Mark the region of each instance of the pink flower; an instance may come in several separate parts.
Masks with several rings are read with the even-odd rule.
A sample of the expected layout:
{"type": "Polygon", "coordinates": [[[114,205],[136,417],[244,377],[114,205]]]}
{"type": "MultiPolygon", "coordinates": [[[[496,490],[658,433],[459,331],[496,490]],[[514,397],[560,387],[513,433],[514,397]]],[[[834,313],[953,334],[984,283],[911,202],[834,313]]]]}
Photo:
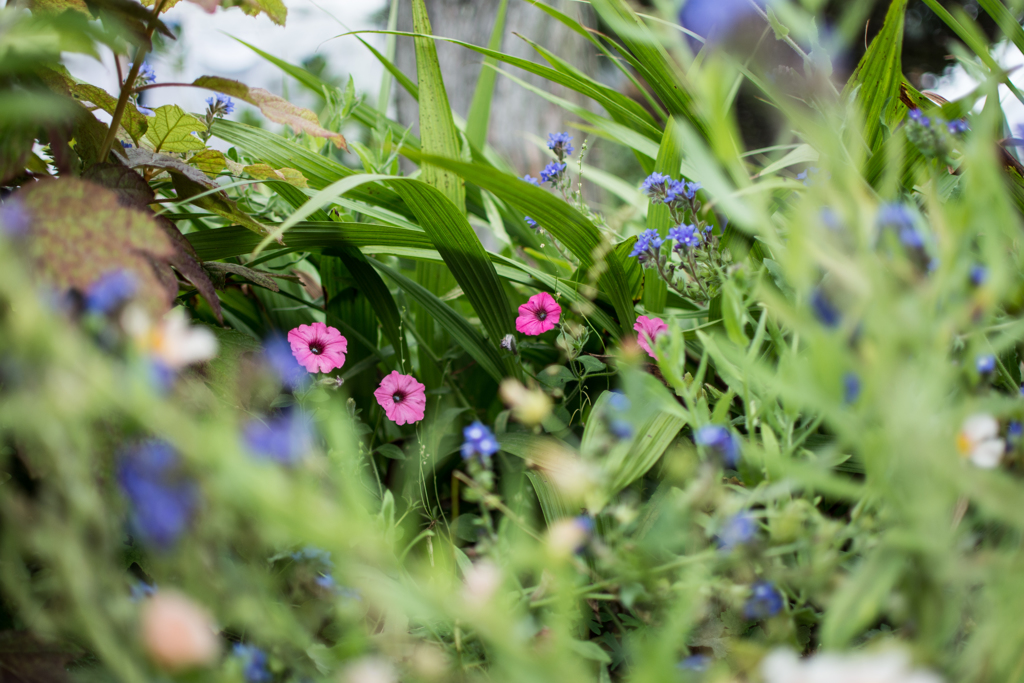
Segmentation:
{"type": "Polygon", "coordinates": [[[531,297],[527,302],[519,307],[519,315],[516,320],[516,328],[518,332],[532,336],[539,335],[554,328],[560,320],[561,308],[548,292],[542,292],[531,297]]]}
{"type": "Polygon", "coordinates": [[[652,358],[656,358],[654,353],[652,347],[657,337],[667,332],[668,328],[667,324],[660,318],[650,318],[646,316],[639,316],[634,326],[634,330],[638,333],[638,343],[652,358]]]}
{"type": "Polygon", "coordinates": [[[316,322],[311,325],[302,325],[291,330],[287,336],[293,354],[299,363],[305,367],[309,373],[326,372],[344,365],[347,348],[347,340],[336,328],[327,326],[323,323],[316,322]]]}
{"type": "Polygon", "coordinates": [[[374,393],[379,404],[383,407],[388,418],[398,425],[409,424],[423,420],[426,403],[425,386],[410,375],[405,375],[393,371],[382,380],[379,387],[374,393]]]}

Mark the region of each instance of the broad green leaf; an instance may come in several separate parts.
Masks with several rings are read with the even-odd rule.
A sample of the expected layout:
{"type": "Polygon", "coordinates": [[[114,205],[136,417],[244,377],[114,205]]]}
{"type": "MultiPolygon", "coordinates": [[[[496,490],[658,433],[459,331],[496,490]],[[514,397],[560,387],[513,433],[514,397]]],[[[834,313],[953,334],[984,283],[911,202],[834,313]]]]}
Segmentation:
{"type": "MultiPolygon", "coordinates": [[[[682,145],[678,135],[676,119],[672,117],[667,122],[654,167],[655,172],[666,174],[676,179],[682,166],[682,145]]],[[[659,313],[664,311],[668,285],[653,271],[649,271],[645,278],[643,294],[643,304],[648,311],[659,313]]],[[[671,216],[668,207],[661,203],[649,202],[646,228],[656,230],[664,238],[672,226],[671,216]]]]}
{"type": "MultiPolygon", "coordinates": [[[[289,250],[321,251],[326,249],[350,247],[364,248],[372,254],[377,248],[406,247],[418,249],[433,249],[433,243],[424,232],[371,223],[330,222],[300,222],[287,233],[289,250]]],[[[223,228],[189,233],[186,237],[196,250],[200,260],[207,261],[223,259],[251,253],[261,241],[259,236],[240,226],[229,226],[223,228]]],[[[268,251],[279,251],[285,248],[272,242],[268,247],[268,251]]]]}
{"type": "Polygon", "coordinates": [[[189,158],[187,162],[209,176],[214,177],[227,168],[227,163],[224,154],[218,150],[211,149],[207,149],[199,152],[189,158]]]}
{"type": "Polygon", "coordinates": [[[193,133],[207,131],[206,125],[198,119],[184,111],[176,105],[164,105],[156,109],[146,132],[146,137],[154,146],[155,151],[183,152],[204,149],[206,144],[193,133]]]}
{"type": "Polygon", "coordinates": [[[893,0],[888,10],[883,28],[873,40],[844,89],[842,97],[847,98],[855,95],[859,103],[864,127],[863,139],[873,153],[884,141],[883,118],[890,126],[901,118],[898,114],[902,106],[899,101],[899,87],[902,80],[901,54],[903,39],[903,30],[907,0],[893,0]]]}
{"type": "MultiPolygon", "coordinates": [[[[466,136],[470,144],[483,149],[486,142],[491,107],[496,79],[496,73],[491,68],[483,67],[479,75],[467,116],[466,131],[466,136]]],[[[488,45],[490,50],[498,50],[501,46],[508,4],[508,0],[501,0],[488,45]]],[[[493,63],[493,58],[488,57],[484,64],[493,63]]]]}
{"type": "Polygon", "coordinates": [[[177,292],[176,281],[167,264],[174,254],[172,243],[151,214],[122,206],[116,193],[92,182],[69,178],[29,184],[16,194],[32,217],[30,254],[39,272],[58,292],[72,287],[84,292],[103,275],[116,270],[129,270],[137,283],[137,297],[154,312],[166,311],[177,292]]]}
{"type": "Polygon", "coordinates": [[[299,188],[304,188],[308,187],[308,181],[302,173],[295,169],[291,168],[285,168],[275,169],[267,164],[257,164],[246,166],[243,169],[246,173],[254,178],[264,180],[279,180],[299,188]]]}
{"type": "Polygon", "coordinates": [[[455,343],[477,361],[483,370],[498,382],[505,376],[504,362],[495,345],[490,343],[459,314],[427,289],[395,270],[371,258],[369,262],[393,281],[413,300],[426,310],[451,336],[455,343]]]}

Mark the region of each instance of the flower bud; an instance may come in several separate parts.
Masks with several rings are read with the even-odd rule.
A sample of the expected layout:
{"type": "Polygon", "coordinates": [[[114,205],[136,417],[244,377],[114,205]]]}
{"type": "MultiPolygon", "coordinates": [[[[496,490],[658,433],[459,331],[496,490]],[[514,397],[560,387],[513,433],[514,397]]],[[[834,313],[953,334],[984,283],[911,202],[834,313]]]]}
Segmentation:
{"type": "Polygon", "coordinates": [[[216,659],[220,650],[220,644],[213,621],[209,613],[185,595],[171,591],[160,591],[143,605],[141,616],[142,639],[146,651],[157,664],[168,670],[178,670],[207,665],[216,659]]]}

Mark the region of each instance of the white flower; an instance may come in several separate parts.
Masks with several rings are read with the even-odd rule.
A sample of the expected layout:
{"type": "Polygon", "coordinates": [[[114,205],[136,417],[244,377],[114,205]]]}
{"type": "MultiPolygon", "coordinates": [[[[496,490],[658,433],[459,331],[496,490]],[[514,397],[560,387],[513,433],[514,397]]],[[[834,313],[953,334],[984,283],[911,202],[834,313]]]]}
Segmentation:
{"type": "Polygon", "coordinates": [[[911,668],[911,659],[905,651],[893,650],[874,653],[843,654],[827,653],[801,659],[793,651],[780,649],[772,652],[761,663],[761,671],[766,683],[942,683],[942,679],[933,673],[924,670],[911,668]]]}
{"type": "Polygon", "coordinates": [[[346,683],[397,683],[398,679],[397,673],[391,663],[379,657],[370,656],[359,659],[346,666],[341,675],[341,682],[346,683]]]}
{"type": "Polygon", "coordinates": [[[501,569],[495,564],[488,560],[483,560],[474,564],[465,574],[465,584],[463,588],[463,596],[467,603],[474,605],[482,605],[490,601],[500,587],[503,579],[501,569]]]}
{"type": "Polygon", "coordinates": [[[999,437],[999,423],[993,416],[986,414],[976,414],[965,419],[957,438],[957,446],[962,455],[969,458],[973,464],[981,468],[990,469],[998,466],[1005,451],[1005,441],[999,437]]]}
{"type": "Polygon", "coordinates": [[[144,310],[136,306],[128,306],[122,317],[122,325],[128,334],[132,336],[143,350],[172,370],[177,370],[193,363],[208,360],[216,356],[218,345],[215,335],[207,327],[191,326],[183,308],[176,308],[166,314],[155,327],[144,310]]]}

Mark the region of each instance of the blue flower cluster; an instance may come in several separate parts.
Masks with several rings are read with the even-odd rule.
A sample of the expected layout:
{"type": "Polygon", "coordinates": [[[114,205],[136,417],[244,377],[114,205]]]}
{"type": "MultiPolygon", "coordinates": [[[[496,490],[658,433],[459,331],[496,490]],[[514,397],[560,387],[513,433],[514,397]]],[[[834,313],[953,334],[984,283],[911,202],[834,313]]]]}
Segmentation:
{"type": "Polygon", "coordinates": [[[564,157],[573,154],[574,148],[571,144],[572,137],[566,132],[562,133],[553,133],[548,135],[548,147],[558,158],[561,161],[564,157]]]}
{"type": "Polygon", "coordinates": [[[651,229],[647,229],[639,235],[630,256],[637,257],[642,255],[646,256],[649,251],[658,251],[664,242],[657,230],[651,229]]]}
{"type": "Polygon", "coordinates": [[[287,465],[294,464],[303,458],[312,448],[311,424],[309,418],[299,410],[286,410],[265,420],[254,419],[247,422],[242,431],[243,439],[247,447],[257,458],[270,460],[287,465]]]}
{"type": "MultiPolygon", "coordinates": [[[[145,61],[140,68],[136,80],[136,86],[151,84],[156,81],[156,76],[154,68],[145,61]]],[[[133,67],[135,65],[130,65],[129,69],[133,67]]]]}
{"type": "Polygon", "coordinates": [[[670,176],[656,172],[649,175],[641,185],[641,191],[654,203],[674,204],[683,199],[692,200],[695,196],[697,191],[701,188],[701,184],[697,182],[675,181],[670,176]]]}
{"type": "Polygon", "coordinates": [[[701,236],[700,232],[695,225],[680,225],[669,230],[668,234],[668,238],[675,241],[674,249],[680,251],[684,248],[697,248],[701,243],[701,236]]]}
{"type": "Polygon", "coordinates": [[[499,444],[491,431],[478,420],[463,429],[464,442],[461,448],[462,457],[467,460],[479,454],[484,461],[499,450],[499,444]]]}
{"type": "Polygon", "coordinates": [[[697,430],[694,436],[695,443],[720,456],[727,467],[735,468],[739,461],[740,452],[738,440],[729,429],[723,426],[711,424],[703,426],[697,430]]]}
{"type": "Polygon", "coordinates": [[[551,162],[541,171],[540,178],[542,182],[549,182],[556,184],[563,176],[567,167],[565,163],[551,162]]]}
{"type": "Polygon", "coordinates": [[[908,117],[913,121],[924,127],[930,127],[931,120],[924,115],[920,108],[914,108],[909,111],[908,117]]]}
{"type": "Polygon", "coordinates": [[[137,280],[133,273],[122,269],[118,269],[104,274],[85,291],[85,306],[88,311],[100,314],[106,314],[114,311],[130,299],[137,291],[137,280]]]}
{"type": "Polygon", "coordinates": [[[265,652],[255,646],[240,643],[236,643],[233,648],[233,654],[242,661],[245,680],[249,683],[269,683],[273,680],[273,676],[268,667],[268,658],[265,652]]]}
{"type": "Polygon", "coordinates": [[[208,104],[209,110],[214,116],[222,116],[234,113],[235,105],[230,97],[221,93],[217,93],[215,97],[207,98],[206,103],[208,104]]]}
{"type": "Polygon", "coordinates": [[[784,598],[772,582],[766,581],[759,581],[753,584],[751,595],[744,606],[744,616],[748,619],[754,620],[767,618],[780,612],[784,606],[784,598]]]}
{"type": "Polygon", "coordinates": [[[968,122],[964,119],[958,119],[951,121],[947,124],[947,130],[952,135],[958,135],[966,133],[969,129],[968,122]]]}
{"type": "Polygon", "coordinates": [[[179,456],[168,443],[157,440],[149,440],[127,449],[120,456],[116,479],[132,507],[132,525],[144,539],[159,548],[167,548],[173,545],[186,529],[198,505],[198,493],[195,484],[181,475],[179,456]]]}

